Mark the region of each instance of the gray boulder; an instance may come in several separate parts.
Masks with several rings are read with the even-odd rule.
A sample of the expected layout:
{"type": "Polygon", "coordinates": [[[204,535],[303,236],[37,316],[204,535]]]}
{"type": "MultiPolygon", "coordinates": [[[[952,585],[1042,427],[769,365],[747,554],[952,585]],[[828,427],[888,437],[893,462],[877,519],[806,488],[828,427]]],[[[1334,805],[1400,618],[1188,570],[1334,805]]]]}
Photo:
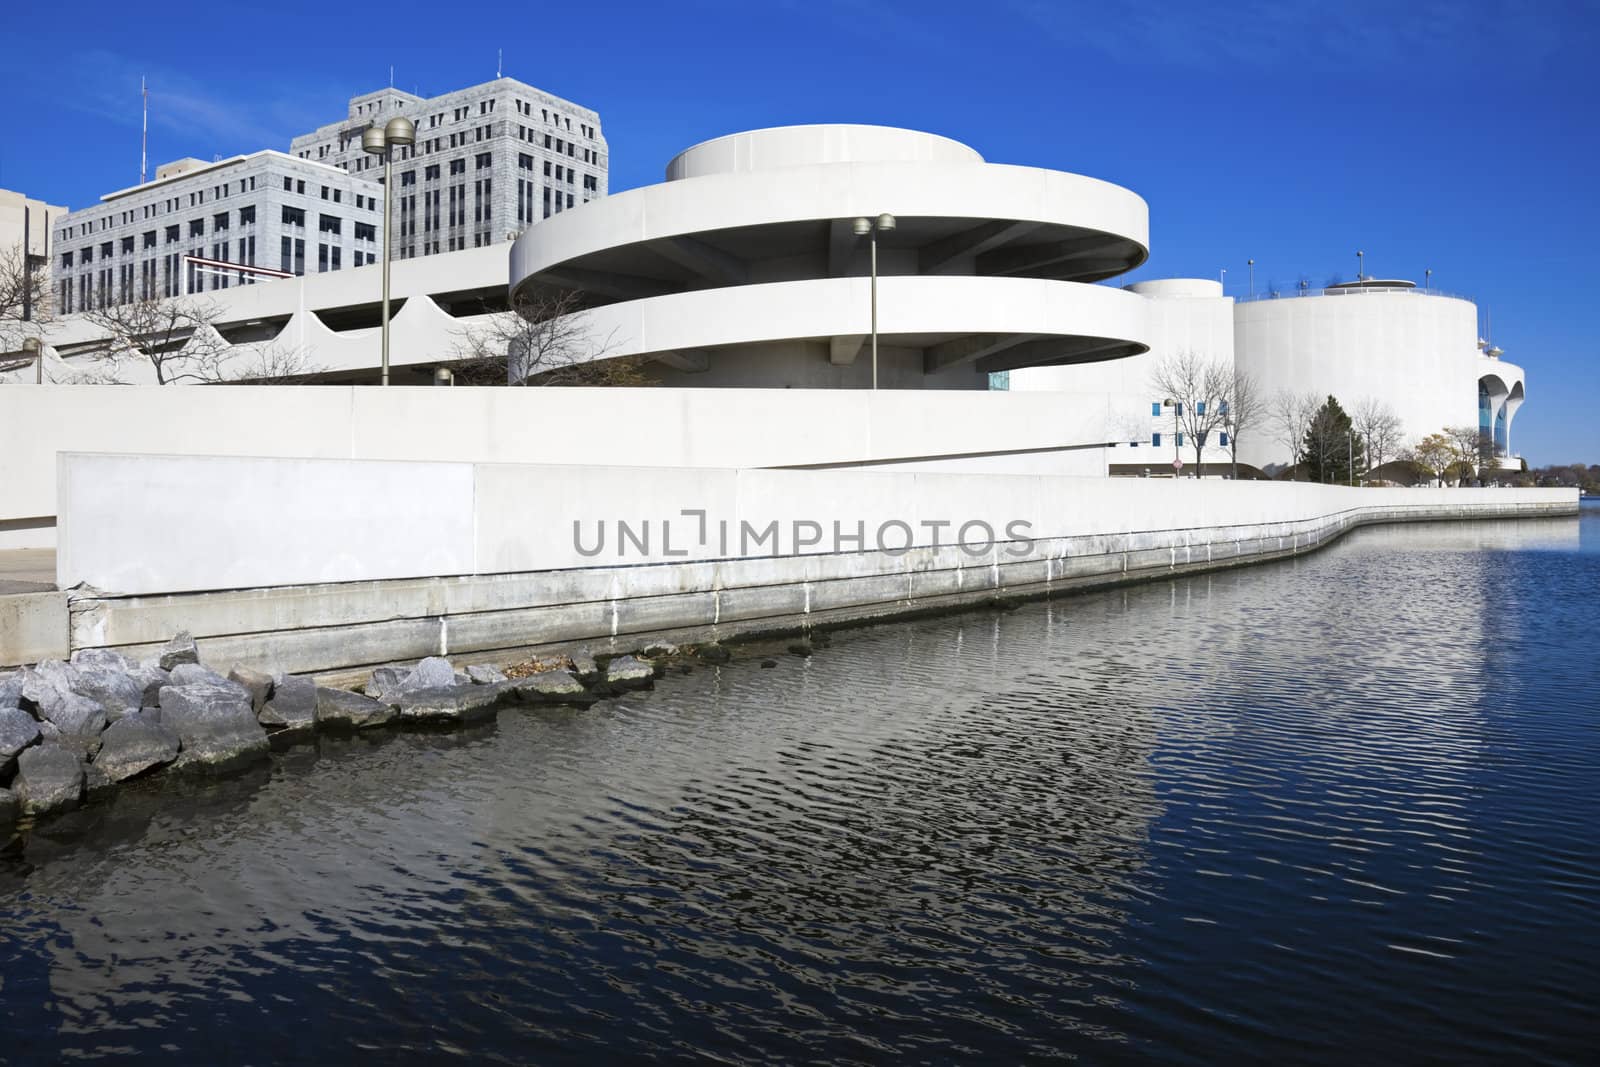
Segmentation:
{"type": "Polygon", "coordinates": [[[91,767],[112,783],[123,781],[153,768],[174,761],[180,753],[179,736],[166,726],[136,712],[113,723],[102,736],[102,746],[91,767]]]}
{"type": "Polygon", "coordinates": [[[234,691],[248,698],[250,693],[244,686],[200,664],[181,663],[171,669],[169,685],[188,685],[203,684],[234,691]]]}
{"type": "Polygon", "coordinates": [[[466,669],[466,674],[472,683],[480,685],[487,685],[507,681],[507,676],[499,669],[491,665],[469,665],[466,669]]]}
{"type": "Polygon", "coordinates": [[[182,749],[174,767],[226,771],[248,764],[267,755],[270,748],[265,731],[258,722],[242,689],[231,683],[224,687],[202,684],[170,685],[161,690],[159,722],[177,735],[182,749]]]}
{"type": "Polygon", "coordinates": [[[374,669],[364,688],[366,695],[381,699],[384,695],[398,691],[411,672],[406,668],[383,667],[374,669]]]}
{"type": "Polygon", "coordinates": [[[145,708],[159,707],[159,690],[172,683],[170,673],[152,662],[130,667],[128,675],[140,686],[142,691],[141,705],[145,708]]]}
{"type": "Polygon", "coordinates": [[[307,730],[315,727],[318,700],[317,688],[311,678],[289,675],[276,678],[270,700],[257,713],[257,720],[264,726],[277,729],[294,730],[307,730]]]}
{"type": "Polygon", "coordinates": [[[395,718],[395,710],[390,704],[350,691],[316,686],[316,700],[315,721],[319,728],[338,730],[357,730],[386,724],[395,718]]]}
{"type": "Polygon", "coordinates": [[[179,633],[164,646],[160,654],[158,666],[162,669],[170,671],[179,664],[200,664],[200,657],[196,642],[191,634],[185,631],[179,633]]]}
{"type": "Polygon", "coordinates": [[[676,657],[680,652],[679,646],[666,642],[654,642],[644,647],[642,652],[645,657],[651,659],[676,657]]]}
{"type": "Polygon", "coordinates": [[[63,736],[96,737],[107,726],[108,718],[105,708],[97,701],[73,692],[58,696],[41,705],[39,711],[41,718],[55,726],[63,736]]]}
{"type": "Polygon", "coordinates": [[[602,673],[592,654],[586,650],[581,650],[570,655],[573,666],[573,671],[580,679],[586,682],[598,681],[601,677],[602,673]]]}
{"type": "Polygon", "coordinates": [[[631,655],[625,655],[613,660],[608,663],[605,674],[605,682],[614,687],[624,689],[649,688],[653,683],[654,669],[652,665],[631,655]]]}
{"type": "Polygon", "coordinates": [[[517,698],[523,702],[534,704],[575,704],[586,705],[594,702],[596,698],[570,671],[560,670],[539,673],[511,682],[517,698]]]}
{"type": "Polygon", "coordinates": [[[23,685],[23,675],[19,670],[10,672],[0,672],[0,708],[11,708],[20,706],[23,685]]]}
{"type": "Polygon", "coordinates": [[[81,671],[87,669],[95,668],[126,673],[130,670],[130,663],[119,653],[112,649],[104,648],[83,648],[73,652],[70,659],[70,664],[81,671]]]}
{"type": "Polygon", "coordinates": [[[85,782],[83,763],[75,753],[55,744],[45,744],[26,749],[18,756],[18,772],[11,786],[20,800],[23,813],[38,815],[75,808],[81,800],[85,782]]]}
{"type": "Polygon", "coordinates": [[[415,669],[410,673],[402,684],[402,688],[412,690],[445,687],[455,684],[456,676],[454,669],[448,660],[441,657],[427,657],[420,661],[415,669]]]}
{"type": "Polygon", "coordinates": [[[144,687],[121,669],[101,666],[96,663],[90,663],[79,667],[75,691],[81,695],[97,701],[105,710],[108,720],[114,722],[126,715],[136,713],[143,707],[144,687]]]}
{"type": "Polygon", "coordinates": [[[509,683],[494,683],[483,685],[468,684],[460,686],[444,686],[403,692],[397,697],[399,714],[403,720],[415,722],[472,722],[491,717],[499,703],[509,695],[509,683]]]}
{"type": "Polygon", "coordinates": [[[4,769],[13,758],[24,749],[38,742],[41,738],[39,725],[30,714],[17,708],[2,708],[0,712],[0,769],[4,769]]]}
{"type": "Polygon", "coordinates": [[[244,688],[249,695],[253,709],[258,715],[271,696],[273,685],[272,677],[264,673],[236,664],[228,673],[228,679],[244,688]]]}

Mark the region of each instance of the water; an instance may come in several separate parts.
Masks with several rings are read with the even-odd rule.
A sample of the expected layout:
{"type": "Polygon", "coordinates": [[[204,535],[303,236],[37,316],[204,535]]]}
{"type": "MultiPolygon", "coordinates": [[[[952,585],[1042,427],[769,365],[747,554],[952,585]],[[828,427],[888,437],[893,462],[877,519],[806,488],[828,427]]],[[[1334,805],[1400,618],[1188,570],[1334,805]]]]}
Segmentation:
{"type": "Polygon", "coordinates": [[[1592,642],[1600,614],[1600,509],[1576,519],[1366,529],[1301,560],[977,614],[844,633],[814,658],[706,669],[585,712],[508,712],[476,731],[324,740],[243,778],[195,790],[157,781],[37,830],[0,859],[0,1059],[27,1062],[159,1054],[179,1062],[339,1062],[355,1058],[585,1063],[626,1060],[1018,1062],[1589,1062],[1600,1026],[1600,671],[1592,642]]]}

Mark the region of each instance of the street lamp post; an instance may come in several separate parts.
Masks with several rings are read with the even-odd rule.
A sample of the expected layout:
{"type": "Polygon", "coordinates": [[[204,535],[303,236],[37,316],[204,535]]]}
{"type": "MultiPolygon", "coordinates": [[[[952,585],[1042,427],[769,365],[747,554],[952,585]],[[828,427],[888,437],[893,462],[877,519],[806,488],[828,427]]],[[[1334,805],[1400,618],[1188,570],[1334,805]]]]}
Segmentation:
{"type": "Polygon", "coordinates": [[[1229,448],[1232,468],[1232,480],[1237,481],[1237,469],[1236,442],[1234,438],[1235,428],[1231,415],[1224,418],[1223,427],[1229,438],[1227,443],[1229,448]]]}
{"type": "Polygon", "coordinates": [[[882,213],[874,219],[863,216],[854,220],[854,233],[858,236],[870,236],[870,300],[871,316],[870,320],[872,375],[872,389],[878,390],[878,340],[877,317],[877,236],[879,231],[893,231],[896,226],[896,219],[892,214],[882,213]]]}
{"type": "Polygon", "coordinates": [[[1431,292],[1431,276],[1432,272],[1431,268],[1425,269],[1425,292],[1431,292]]]}
{"type": "Polygon", "coordinates": [[[390,383],[390,288],[392,176],[392,148],[410,146],[415,142],[415,126],[409,118],[397,116],[381,128],[375,124],[367,128],[362,135],[362,149],[369,154],[384,156],[384,210],[382,282],[381,356],[382,361],[381,384],[387,387],[390,383]]]}
{"type": "Polygon", "coordinates": [[[1356,254],[1358,258],[1358,274],[1357,281],[1365,281],[1364,266],[1364,251],[1358,250],[1356,254]]]}
{"type": "Polygon", "coordinates": [[[1254,293],[1253,276],[1253,272],[1254,260],[1251,258],[1246,261],[1249,268],[1249,296],[1252,300],[1254,293]]]}
{"type": "Polygon", "coordinates": [[[25,355],[31,357],[35,363],[36,373],[36,384],[42,384],[43,346],[40,338],[32,335],[23,339],[22,348],[25,355]]]}
{"type": "Polygon", "coordinates": [[[1174,478],[1177,479],[1181,473],[1181,459],[1179,441],[1179,413],[1181,406],[1180,402],[1172,398],[1163,399],[1162,406],[1173,410],[1174,420],[1173,442],[1174,450],[1174,478]]]}

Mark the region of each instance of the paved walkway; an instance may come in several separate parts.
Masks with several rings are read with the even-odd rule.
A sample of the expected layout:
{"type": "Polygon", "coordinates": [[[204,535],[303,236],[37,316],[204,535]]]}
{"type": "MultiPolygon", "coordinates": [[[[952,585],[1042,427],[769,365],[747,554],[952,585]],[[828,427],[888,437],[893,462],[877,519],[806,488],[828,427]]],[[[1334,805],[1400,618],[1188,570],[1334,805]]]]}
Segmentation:
{"type": "Polygon", "coordinates": [[[53,549],[18,549],[14,550],[0,550],[0,595],[50,591],[55,589],[55,576],[56,554],[53,549]]]}

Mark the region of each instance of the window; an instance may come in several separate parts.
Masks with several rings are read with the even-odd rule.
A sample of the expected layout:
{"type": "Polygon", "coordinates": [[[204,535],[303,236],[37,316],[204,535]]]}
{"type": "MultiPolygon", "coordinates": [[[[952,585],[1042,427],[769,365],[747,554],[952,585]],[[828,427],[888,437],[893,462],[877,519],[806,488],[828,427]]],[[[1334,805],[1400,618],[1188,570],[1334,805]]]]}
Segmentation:
{"type": "Polygon", "coordinates": [[[86,246],[81,250],[80,259],[81,264],[87,264],[93,261],[93,246],[86,246]]]}
{"type": "Polygon", "coordinates": [[[285,206],[282,209],[282,223],[289,226],[304,227],[305,223],[305,209],[285,206]]]}
{"type": "Polygon", "coordinates": [[[134,250],[134,237],[130,235],[121,239],[121,243],[120,250],[122,254],[131,254],[134,250]]]}
{"type": "Polygon", "coordinates": [[[205,229],[204,219],[196,219],[190,221],[188,227],[188,236],[192,238],[204,235],[205,229]]]}
{"type": "Polygon", "coordinates": [[[492,153],[478,153],[475,158],[475,168],[479,170],[489,168],[492,164],[492,153]]]}
{"type": "Polygon", "coordinates": [[[338,217],[322,214],[319,217],[319,232],[337,234],[341,234],[342,220],[338,217]]]}
{"type": "Polygon", "coordinates": [[[354,236],[356,240],[376,241],[376,229],[374,224],[368,223],[354,222],[354,236]]]}
{"type": "Polygon", "coordinates": [[[142,248],[147,250],[155,248],[157,244],[157,231],[146,231],[142,236],[142,248]]]}
{"type": "Polygon", "coordinates": [[[1161,416],[1162,407],[1161,403],[1157,401],[1158,402],[1152,402],[1152,416],[1161,416]]]}
{"type": "Polygon", "coordinates": [[[114,247],[114,242],[107,241],[102,243],[100,247],[100,255],[102,259],[108,259],[113,255],[114,247]]]}
{"type": "Polygon", "coordinates": [[[256,215],[256,210],[254,205],[242,208],[238,212],[240,226],[251,225],[255,223],[256,215]]]}
{"type": "Polygon", "coordinates": [[[414,170],[409,170],[401,173],[399,183],[402,188],[414,186],[416,181],[416,175],[414,170]]]}
{"type": "Polygon", "coordinates": [[[286,175],[283,179],[283,187],[285,191],[292,191],[292,179],[286,175]]]}
{"type": "Polygon", "coordinates": [[[1222,447],[1226,447],[1229,443],[1228,438],[1228,434],[1222,431],[1219,435],[1219,442],[1222,447]]]}
{"type": "Polygon", "coordinates": [[[223,212],[216,214],[213,218],[213,232],[229,229],[229,213],[223,212]]]}
{"type": "Polygon", "coordinates": [[[1205,401],[1198,401],[1195,406],[1196,414],[1203,417],[1205,414],[1206,405],[1205,401]]]}
{"type": "Polygon", "coordinates": [[[451,160],[449,166],[449,174],[454,175],[461,175],[465,173],[466,165],[465,159],[451,160]]]}
{"type": "Polygon", "coordinates": [[[1178,433],[1175,438],[1177,446],[1181,448],[1184,443],[1184,436],[1182,433],[1178,433]]]}
{"type": "Polygon", "coordinates": [[[340,203],[342,191],[336,188],[333,191],[332,198],[334,203],[340,203]]]}
{"type": "Polygon", "coordinates": [[[1161,434],[1158,432],[1153,432],[1151,439],[1151,443],[1153,447],[1160,447],[1161,443],[1161,434]]]}
{"type": "Polygon", "coordinates": [[[69,251],[62,254],[61,261],[61,265],[63,269],[70,269],[73,265],[73,253],[69,251]]]}
{"type": "Polygon", "coordinates": [[[170,225],[165,228],[164,239],[166,243],[175,243],[179,241],[180,237],[180,227],[177,225],[170,225]]]}
{"type": "Polygon", "coordinates": [[[295,191],[299,194],[304,195],[305,191],[305,182],[302,180],[297,180],[295,191]]]}
{"type": "Polygon", "coordinates": [[[439,164],[430,165],[425,168],[424,179],[428,181],[435,181],[440,178],[441,168],[439,164]]]}

